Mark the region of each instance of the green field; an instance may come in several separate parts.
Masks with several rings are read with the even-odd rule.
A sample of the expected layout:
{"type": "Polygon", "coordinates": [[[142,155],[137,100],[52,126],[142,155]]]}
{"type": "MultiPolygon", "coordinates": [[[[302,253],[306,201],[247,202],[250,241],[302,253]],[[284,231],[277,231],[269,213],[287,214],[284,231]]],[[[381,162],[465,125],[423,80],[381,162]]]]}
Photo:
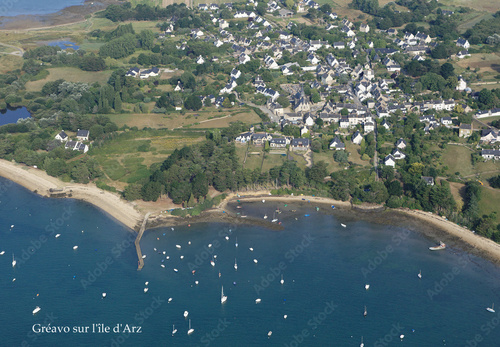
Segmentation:
{"type": "Polygon", "coordinates": [[[500,171],[500,163],[492,161],[483,162],[479,162],[474,166],[472,166],[471,159],[471,155],[473,152],[469,149],[463,146],[453,145],[448,145],[443,154],[443,164],[448,167],[447,174],[451,175],[458,171],[461,177],[495,171],[500,171]]]}
{"type": "Polygon", "coordinates": [[[496,221],[499,222],[500,220],[500,189],[495,189],[491,188],[483,187],[481,194],[481,199],[479,202],[479,206],[481,213],[489,215],[493,212],[497,213],[496,217],[496,221]]]}
{"type": "Polygon", "coordinates": [[[112,72],[111,70],[96,72],[92,72],[84,71],[78,68],[72,67],[58,67],[56,68],[50,68],[46,70],[50,73],[46,78],[39,80],[26,83],[26,90],[31,92],[36,91],[40,91],[44,85],[48,82],[54,81],[59,79],[63,79],[70,82],[79,82],[91,84],[95,82],[103,83],[107,82],[112,72]]]}

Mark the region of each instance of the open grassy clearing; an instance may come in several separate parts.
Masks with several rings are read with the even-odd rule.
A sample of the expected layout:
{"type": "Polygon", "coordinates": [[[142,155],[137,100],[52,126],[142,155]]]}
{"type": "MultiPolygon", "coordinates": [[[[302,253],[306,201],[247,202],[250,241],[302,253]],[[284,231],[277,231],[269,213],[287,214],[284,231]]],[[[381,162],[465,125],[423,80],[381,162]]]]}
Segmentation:
{"type": "Polygon", "coordinates": [[[302,168],[300,169],[305,169],[307,164],[305,159],[304,158],[304,151],[289,151],[288,155],[296,161],[298,167],[302,168]]]}
{"type": "Polygon", "coordinates": [[[465,187],[465,185],[460,183],[454,182],[449,182],[450,186],[450,190],[453,197],[457,205],[457,210],[461,210],[464,204],[463,196],[465,187]]]}
{"type": "Polygon", "coordinates": [[[459,32],[464,32],[468,29],[470,29],[476,24],[483,20],[488,20],[492,18],[494,18],[493,17],[492,13],[486,12],[472,12],[470,13],[461,15],[461,24],[459,24],[457,28],[459,32]]]}
{"type": "MultiPolygon", "coordinates": [[[[246,161],[243,165],[244,168],[247,169],[253,170],[257,168],[257,169],[261,170],[263,151],[264,147],[262,146],[258,146],[250,145],[248,149],[248,155],[246,161]]],[[[244,158],[244,154],[242,158],[241,157],[241,162],[243,162],[244,158]]]]}
{"type": "Polygon", "coordinates": [[[36,91],[40,91],[44,85],[48,82],[54,81],[59,79],[63,79],[67,81],[74,82],[79,82],[92,84],[93,82],[106,83],[111,75],[112,71],[89,72],[78,69],[80,68],[68,67],[58,67],[56,68],[51,68],[47,69],[49,74],[46,78],[36,81],[31,81],[26,84],[26,90],[31,92],[36,91]]]}
{"type": "Polygon", "coordinates": [[[483,187],[481,194],[481,199],[479,202],[479,206],[481,213],[489,215],[493,212],[497,212],[496,218],[496,222],[500,221],[500,189],[495,189],[488,187],[483,187]]]}
{"type": "MultiPolygon", "coordinates": [[[[277,166],[281,166],[287,159],[287,157],[285,153],[285,155],[277,154],[272,154],[272,152],[270,153],[266,153],[262,167],[262,172],[264,172],[268,171],[273,167],[277,166]]],[[[282,152],[286,153],[286,150],[286,149],[282,152]]]]}
{"type": "Polygon", "coordinates": [[[458,7],[462,6],[467,7],[474,9],[478,11],[485,11],[493,13],[500,10],[500,2],[497,0],[479,0],[481,1],[475,0],[440,0],[440,3],[447,6],[451,6],[458,7]]]}
{"type": "MultiPolygon", "coordinates": [[[[139,114],[135,113],[127,114],[109,114],[110,119],[120,127],[124,125],[131,127],[135,126],[142,130],[144,127],[157,128],[165,128],[172,129],[184,127],[201,128],[199,129],[210,128],[216,128],[227,127],[231,122],[240,121],[249,124],[260,123],[260,119],[253,110],[232,110],[221,112],[215,111],[215,108],[207,108],[207,110],[202,110],[195,112],[189,112],[183,115],[177,112],[173,112],[167,115],[161,114],[139,114]],[[218,118],[225,117],[221,119],[218,118]]],[[[149,105],[150,111],[154,105],[149,105]]]]}
{"type": "Polygon", "coordinates": [[[464,69],[468,67],[473,70],[479,68],[479,73],[491,73],[494,75],[500,73],[500,53],[496,52],[497,53],[484,53],[472,54],[471,57],[465,58],[455,63],[458,66],[464,69]]]}
{"type": "Polygon", "coordinates": [[[464,146],[452,145],[448,145],[443,154],[443,164],[448,167],[447,174],[454,174],[455,172],[459,172],[461,176],[467,176],[489,172],[500,171],[500,163],[496,163],[493,161],[479,162],[473,167],[471,163],[471,157],[472,151],[464,146]]]}
{"type": "Polygon", "coordinates": [[[319,153],[313,152],[313,161],[314,163],[318,163],[320,161],[324,161],[327,165],[327,170],[328,174],[334,171],[338,171],[339,169],[338,163],[335,162],[333,158],[333,151],[324,151],[319,153]]]}
{"type": "Polygon", "coordinates": [[[9,55],[0,55],[0,73],[5,73],[13,70],[20,69],[22,68],[23,62],[23,58],[17,56],[9,55]]]}

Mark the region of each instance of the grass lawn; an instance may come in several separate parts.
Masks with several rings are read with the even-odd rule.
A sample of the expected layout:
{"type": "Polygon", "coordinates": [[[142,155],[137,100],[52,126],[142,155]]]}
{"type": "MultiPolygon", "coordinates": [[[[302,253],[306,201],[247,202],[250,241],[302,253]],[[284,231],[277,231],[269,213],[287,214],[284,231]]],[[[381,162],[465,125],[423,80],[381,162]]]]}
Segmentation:
{"type": "MultiPolygon", "coordinates": [[[[263,151],[264,147],[254,146],[255,145],[251,145],[248,149],[248,154],[247,159],[243,167],[247,169],[253,170],[257,168],[260,170],[262,163],[262,159],[263,151]]],[[[242,161],[244,158],[243,156],[242,161]]]]}
{"type": "Polygon", "coordinates": [[[478,11],[486,11],[491,13],[495,13],[496,11],[500,10],[500,3],[496,0],[483,0],[479,1],[475,0],[443,0],[439,1],[444,5],[459,7],[462,6],[469,7],[478,11]]]}
{"type": "Polygon", "coordinates": [[[48,68],[49,74],[46,78],[36,81],[31,81],[26,84],[26,90],[31,92],[36,91],[40,91],[47,82],[54,81],[59,79],[63,79],[67,81],[74,82],[78,82],[87,83],[91,84],[95,82],[103,83],[107,82],[112,72],[111,70],[96,72],[89,72],[78,69],[80,68],[68,67],[59,67],[55,68],[48,68]]]}
{"type": "Polygon", "coordinates": [[[496,220],[497,224],[500,220],[500,190],[491,188],[483,187],[481,195],[481,199],[479,202],[479,206],[481,214],[485,214],[489,215],[493,212],[497,212],[496,220]]]}
{"type": "Polygon", "coordinates": [[[0,73],[5,73],[13,70],[20,69],[22,68],[23,62],[23,58],[21,57],[10,55],[0,55],[0,73]]]}
{"type": "Polygon", "coordinates": [[[330,173],[339,170],[338,162],[337,164],[333,159],[333,157],[334,151],[323,151],[319,153],[317,153],[313,152],[313,162],[316,163],[320,161],[324,161],[327,165],[327,172],[330,173]]]}
{"type": "Polygon", "coordinates": [[[500,163],[492,161],[479,162],[473,167],[471,163],[471,151],[467,148],[463,146],[449,145],[444,152],[442,157],[444,165],[448,166],[448,174],[454,174],[455,172],[459,172],[461,176],[468,176],[478,174],[487,173],[500,172],[500,163]]]}
{"type": "Polygon", "coordinates": [[[462,196],[465,185],[460,183],[454,182],[449,182],[450,186],[450,190],[453,197],[457,205],[457,210],[461,210],[464,204],[463,197],[464,196],[462,196]]]}
{"type": "Polygon", "coordinates": [[[266,153],[262,167],[262,172],[264,172],[268,171],[273,167],[277,166],[281,166],[286,160],[286,155],[276,154],[266,153]]]}
{"type": "Polygon", "coordinates": [[[298,167],[302,168],[300,169],[305,169],[307,164],[305,159],[304,158],[303,153],[304,155],[303,151],[289,151],[289,156],[291,156],[296,162],[298,167]]]}
{"type": "MultiPolygon", "coordinates": [[[[139,114],[135,113],[125,114],[109,114],[110,119],[120,127],[126,125],[130,127],[137,126],[140,130],[145,127],[174,129],[184,127],[189,127],[195,129],[220,128],[229,126],[231,122],[241,121],[247,124],[259,123],[261,121],[257,114],[252,110],[242,109],[233,109],[221,112],[217,111],[214,107],[210,107],[194,112],[188,112],[183,115],[178,112],[173,112],[169,114],[139,114]]],[[[152,103],[149,107],[150,111],[153,107],[152,103]]]]}

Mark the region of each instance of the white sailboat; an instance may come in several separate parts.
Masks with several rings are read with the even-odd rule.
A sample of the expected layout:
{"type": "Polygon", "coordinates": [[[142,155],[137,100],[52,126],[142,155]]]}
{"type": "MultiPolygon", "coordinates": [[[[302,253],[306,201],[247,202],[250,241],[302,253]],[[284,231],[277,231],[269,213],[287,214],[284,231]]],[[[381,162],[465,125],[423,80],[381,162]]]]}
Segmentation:
{"type": "Polygon", "coordinates": [[[106,298],[107,294],[104,292],[103,291],[102,296],[103,299],[106,298]]]}
{"type": "Polygon", "coordinates": [[[280,282],[283,286],[284,282],[283,275],[282,273],[280,282]]]}
{"type": "Polygon", "coordinates": [[[261,303],[261,299],[259,298],[255,300],[256,305],[257,304],[261,303]]]}
{"type": "Polygon", "coordinates": [[[364,347],[363,339],[363,335],[361,338],[361,342],[360,347],[364,347]]]}
{"type": "Polygon", "coordinates": [[[215,264],[214,256],[210,262],[212,267],[213,266],[214,268],[215,264]]]}
{"type": "Polygon", "coordinates": [[[4,255],[5,253],[5,251],[2,251],[1,250],[0,255],[4,255]]]}
{"type": "Polygon", "coordinates": [[[234,269],[237,271],[238,268],[236,258],[235,259],[234,269]]]}
{"type": "Polygon", "coordinates": [[[365,290],[369,290],[370,286],[369,284],[365,284],[365,290]]]}
{"type": "Polygon", "coordinates": [[[173,325],[172,336],[174,336],[177,331],[177,329],[175,329],[175,325],[173,325]]]}
{"type": "Polygon", "coordinates": [[[364,310],[364,314],[363,314],[365,318],[367,315],[367,309],[365,305],[364,310]]]}
{"type": "Polygon", "coordinates": [[[253,259],[253,261],[256,265],[258,262],[258,260],[257,259],[253,259]]]}
{"type": "Polygon", "coordinates": [[[278,222],[278,220],[275,215],[276,215],[275,211],[273,214],[273,218],[271,222],[274,223],[278,222]]]}
{"type": "Polygon", "coordinates": [[[493,313],[495,313],[494,307],[494,303],[493,302],[491,309],[490,307],[486,308],[487,311],[493,313]]]}
{"type": "Polygon", "coordinates": [[[418,276],[419,279],[423,278],[422,277],[421,271],[420,269],[418,276]]]}
{"type": "Polygon", "coordinates": [[[187,318],[189,313],[188,311],[184,311],[184,318],[187,318]]]}
{"type": "Polygon", "coordinates": [[[189,335],[191,335],[194,331],[193,327],[192,329],[191,326],[191,321],[189,318],[189,329],[187,333],[189,335]]]}
{"type": "Polygon", "coordinates": [[[34,315],[40,311],[42,309],[38,306],[36,306],[36,307],[33,311],[33,315],[34,315]]]}
{"type": "Polygon", "coordinates": [[[433,246],[428,248],[433,251],[439,250],[442,250],[446,248],[446,244],[441,241],[439,242],[439,246],[433,246]]]}
{"type": "Polygon", "coordinates": [[[17,262],[14,257],[14,253],[13,255],[12,266],[14,268],[16,266],[17,262]]]}
{"type": "Polygon", "coordinates": [[[268,218],[267,214],[265,214],[263,218],[266,219],[268,218]]]}
{"type": "Polygon", "coordinates": [[[236,238],[235,247],[239,247],[238,246],[237,236],[236,238]]]}
{"type": "Polygon", "coordinates": [[[227,300],[227,296],[225,296],[223,291],[223,287],[222,285],[221,296],[221,304],[224,304],[227,300]]]}
{"type": "Polygon", "coordinates": [[[345,228],[346,228],[346,224],[341,223],[341,226],[345,228]]]}
{"type": "Polygon", "coordinates": [[[145,288],[144,289],[144,293],[147,293],[149,289],[147,287],[145,288]]]}

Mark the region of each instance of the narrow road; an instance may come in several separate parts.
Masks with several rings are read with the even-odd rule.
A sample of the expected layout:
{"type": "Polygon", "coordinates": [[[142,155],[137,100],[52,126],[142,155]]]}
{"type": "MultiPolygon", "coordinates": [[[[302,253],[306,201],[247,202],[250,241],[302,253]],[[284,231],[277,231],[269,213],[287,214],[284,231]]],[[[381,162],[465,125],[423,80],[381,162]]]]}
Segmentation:
{"type": "Polygon", "coordinates": [[[9,44],[3,43],[0,42],[0,45],[11,48],[15,49],[16,51],[8,53],[6,52],[0,52],[2,54],[8,54],[17,56],[22,57],[24,53],[24,50],[20,47],[14,46],[9,44]]]}

